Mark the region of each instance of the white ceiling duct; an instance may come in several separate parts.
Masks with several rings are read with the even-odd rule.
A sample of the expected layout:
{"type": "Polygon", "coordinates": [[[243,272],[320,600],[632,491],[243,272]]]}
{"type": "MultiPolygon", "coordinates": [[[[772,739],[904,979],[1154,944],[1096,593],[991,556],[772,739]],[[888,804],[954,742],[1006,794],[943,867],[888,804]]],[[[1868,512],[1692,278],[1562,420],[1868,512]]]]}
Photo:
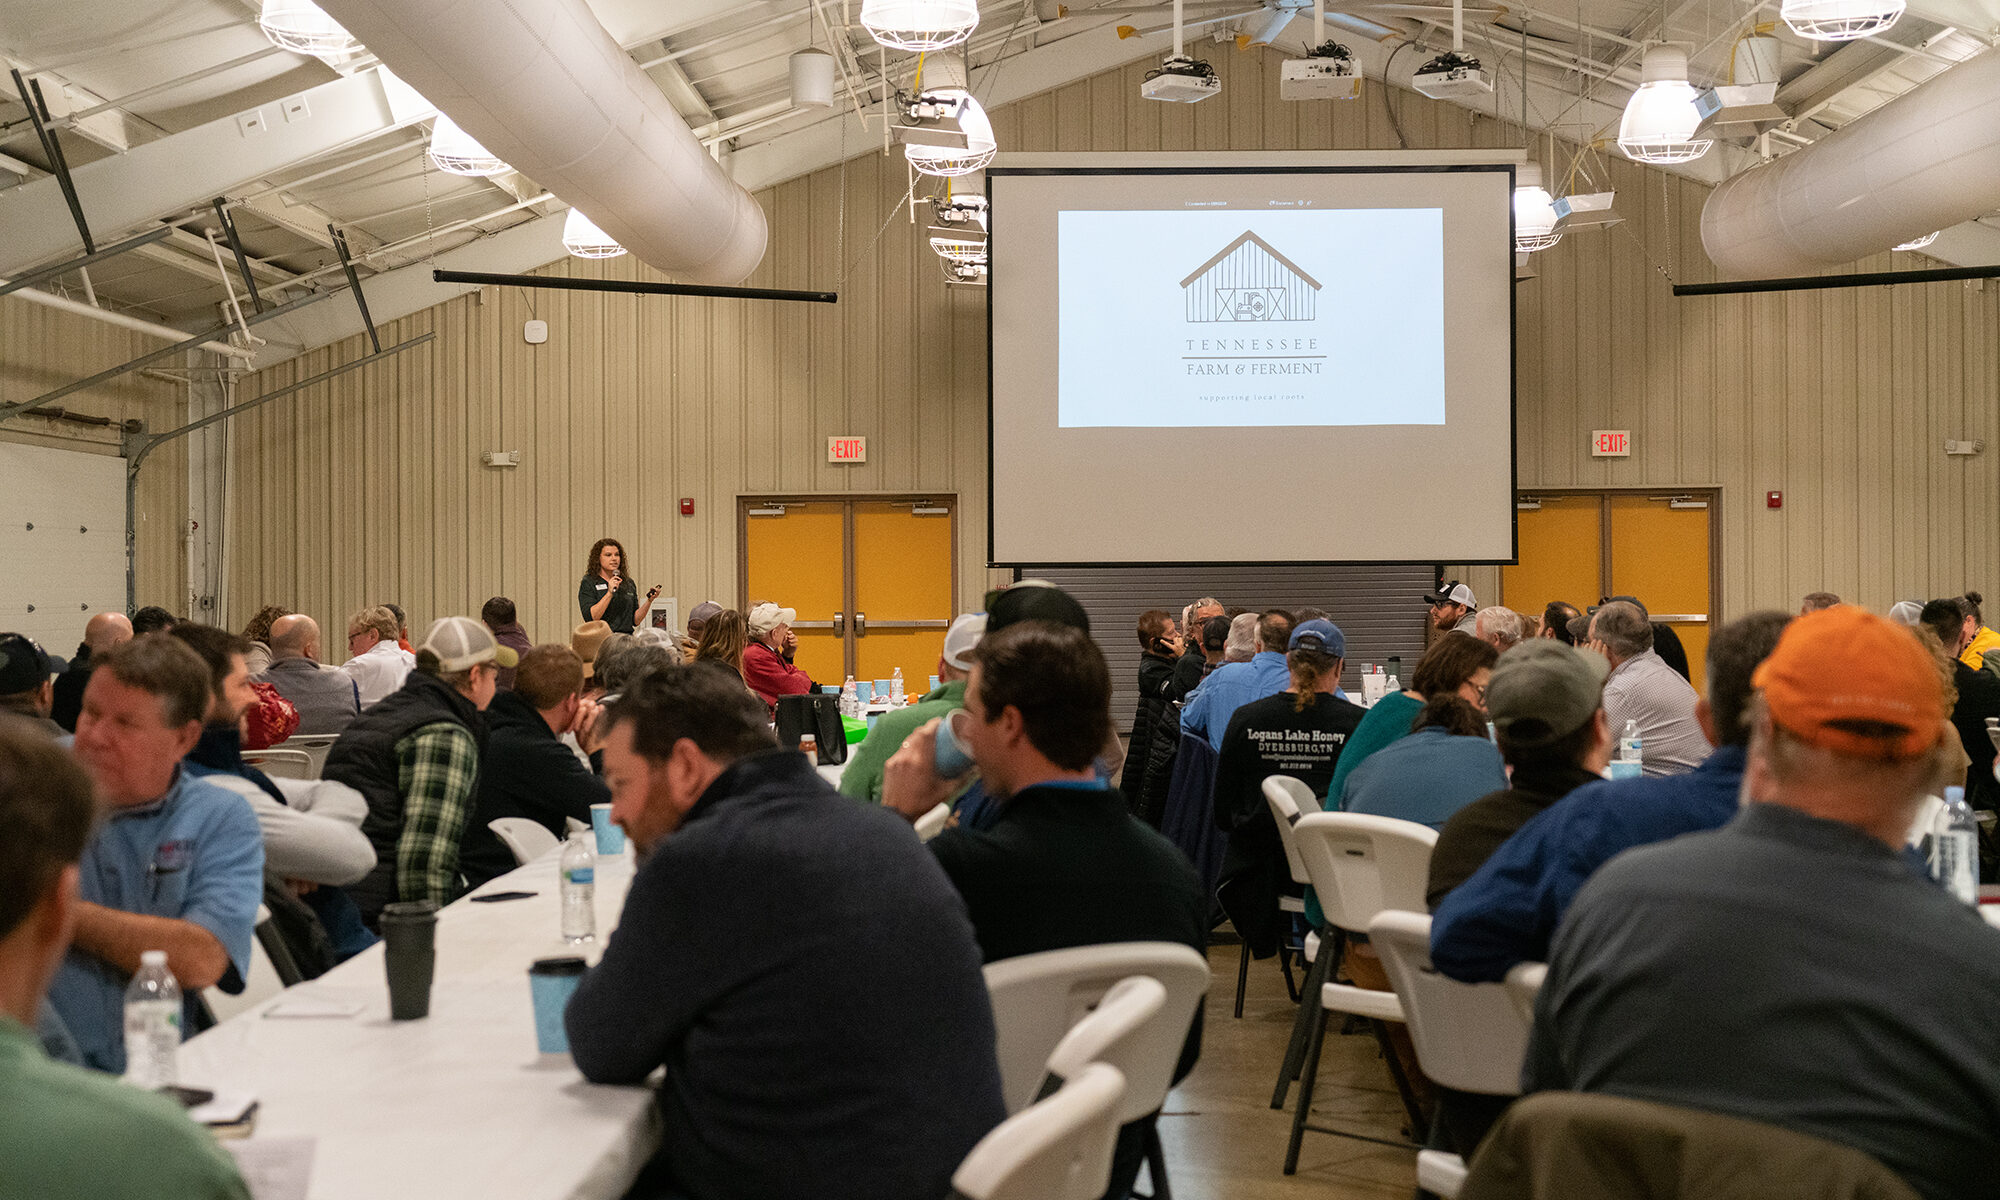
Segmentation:
{"type": "Polygon", "coordinates": [[[573,205],[587,210],[603,231],[648,265],[688,281],[734,284],[750,274],[764,254],[767,234],[763,210],[747,192],[729,179],[655,85],[597,20],[584,0],[319,0],[320,5],[402,78],[501,160],[573,205]]]}
{"type": "Polygon", "coordinates": [[[1724,181],[1712,194],[1702,212],[1702,240],[1709,257],[1725,273],[1745,277],[1796,277],[1884,250],[1923,234],[1990,213],[2000,195],[2000,53],[1989,52],[1960,64],[1810,146],[1724,181]]]}

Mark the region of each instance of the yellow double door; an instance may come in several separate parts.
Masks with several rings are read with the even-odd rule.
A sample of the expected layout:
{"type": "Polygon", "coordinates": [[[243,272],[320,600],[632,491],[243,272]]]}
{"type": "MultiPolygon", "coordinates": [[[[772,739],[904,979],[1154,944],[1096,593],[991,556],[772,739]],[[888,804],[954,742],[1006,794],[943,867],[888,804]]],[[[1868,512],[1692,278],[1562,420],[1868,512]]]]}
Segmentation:
{"type": "Polygon", "coordinates": [[[1501,603],[1525,615],[1539,615],[1548,603],[1561,599],[1584,611],[1608,595],[1633,595],[1644,603],[1655,622],[1673,627],[1686,650],[1694,687],[1705,688],[1705,652],[1716,598],[1710,547],[1717,500],[1713,493],[1554,491],[1523,492],[1517,514],[1519,563],[1503,568],[1501,603]]]}
{"type": "Polygon", "coordinates": [[[900,667],[910,695],[922,695],[929,675],[936,673],[946,631],[956,611],[955,503],[934,498],[779,498],[741,500],[742,596],[744,611],[766,599],[797,610],[798,666],[821,684],[838,684],[849,675],[868,680],[888,678],[900,667]]]}

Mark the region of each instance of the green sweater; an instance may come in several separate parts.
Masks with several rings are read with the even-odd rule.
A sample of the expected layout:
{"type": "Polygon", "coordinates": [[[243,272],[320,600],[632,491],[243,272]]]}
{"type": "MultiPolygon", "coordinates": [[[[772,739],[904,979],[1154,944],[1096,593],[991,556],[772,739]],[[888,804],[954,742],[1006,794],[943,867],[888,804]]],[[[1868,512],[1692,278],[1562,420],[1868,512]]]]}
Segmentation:
{"type": "Polygon", "coordinates": [[[839,791],[853,799],[879,803],[881,799],[883,767],[911,733],[929,721],[963,707],[966,681],[959,680],[946,683],[924,696],[914,705],[885,713],[878,717],[866,737],[853,751],[840,780],[839,791]]]}
{"type": "Polygon", "coordinates": [[[1323,806],[1326,811],[1342,811],[1341,797],[1346,779],[1368,756],[1410,734],[1410,728],[1423,706],[1421,702],[1399,691],[1385,696],[1374,705],[1349,737],[1342,751],[1323,806]]]}
{"type": "Polygon", "coordinates": [[[129,1197],[174,1197],[178,1200],[249,1200],[249,1194],[229,1155],[171,1099],[140,1091],[113,1078],[49,1060],[31,1032],[9,1017],[0,1016],[0,1113],[0,1192],[40,1200],[119,1200],[129,1197]]]}

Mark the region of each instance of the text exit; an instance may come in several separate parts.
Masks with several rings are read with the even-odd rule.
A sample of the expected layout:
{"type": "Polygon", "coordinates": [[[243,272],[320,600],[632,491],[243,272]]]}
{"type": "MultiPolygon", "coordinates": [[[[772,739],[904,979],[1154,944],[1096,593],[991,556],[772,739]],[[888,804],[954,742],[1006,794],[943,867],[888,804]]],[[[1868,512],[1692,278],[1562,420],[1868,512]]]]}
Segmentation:
{"type": "Polygon", "coordinates": [[[862,463],[866,461],[866,437],[829,437],[828,442],[828,461],[832,463],[862,463]]]}
{"type": "Polygon", "coordinates": [[[1631,456],[1631,438],[1628,430],[1597,430],[1592,433],[1592,456],[1605,457],[1609,456],[1626,457],[1631,456]]]}

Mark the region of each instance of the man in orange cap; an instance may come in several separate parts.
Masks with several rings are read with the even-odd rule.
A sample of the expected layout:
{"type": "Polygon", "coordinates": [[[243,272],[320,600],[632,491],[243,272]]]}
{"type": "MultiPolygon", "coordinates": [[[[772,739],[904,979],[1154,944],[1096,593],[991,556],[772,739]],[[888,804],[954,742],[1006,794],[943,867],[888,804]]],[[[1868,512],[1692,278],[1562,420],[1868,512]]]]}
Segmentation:
{"type": "Polygon", "coordinates": [[[2000,1123],[2000,932],[1930,881],[1904,852],[1906,836],[1951,737],[1936,666],[1910,631],[1857,608],[1840,605],[1793,620],[1757,673],[1743,809],[1727,826],[1622,854],[1597,872],[1579,894],[1555,939],[1523,1078],[1524,1089],[1602,1092],[1768,1123],[1860,1148],[1906,1179],[1925,1198],[2000,1196],[2000,1123]]]}

